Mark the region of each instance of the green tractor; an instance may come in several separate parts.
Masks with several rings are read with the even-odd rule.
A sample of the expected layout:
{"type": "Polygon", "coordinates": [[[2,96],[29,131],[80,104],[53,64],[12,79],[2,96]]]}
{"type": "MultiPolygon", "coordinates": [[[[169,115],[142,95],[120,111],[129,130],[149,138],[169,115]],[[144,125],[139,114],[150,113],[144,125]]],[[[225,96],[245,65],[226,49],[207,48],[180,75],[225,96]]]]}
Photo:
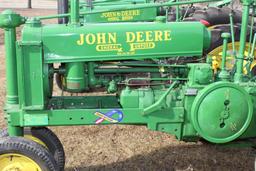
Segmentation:
{"type": "MultiPolygon", "coordinates": [[[[154,21],[157,16],[167,16],[168,21],[183,21],[198,20],[196,21],[205,20],[207,25],[225,24],[229,23],[229,18],[228,14],[231,12],[230,8],[224,8],[232,2],[230,0],[226,1],[222,1],[215,3],[207,3],[207,6],[195,6],[192,4],[172,7],[154,6],[150,8],[141,8],[133,10],[130,10],[130,7],[141,5],[167,2],[169,1],[153,0],[86,0],[88,1],[82,0],[80,2],[79,8],[81,12],[81,23],[86,22],[100,23],[109,22],[123,22],[154,21]]],[[[70,12],[70,0],[58,0],[58,14],[65,14],[70,12]]],[[[241,12],[237,10],[231,10],[234,15],[234,22],[241,22],[241,12]]],[[[68,23],[69,17],[59,18],[59,23],[68,23]]]]}
{"type": "MultiPolygon", "coordinates": [[[[254,56],[256,37],[254,30],[254,22],[255,0],[242,0],[243,9],[239,19],[233,11],[226,15],[228,20],[220,25],[202,17],[206,13],[197,11],[180,21],[180,13],[176,12],[177,21],[169,21],[170,16],[156,13],[152,20],[138,20],[118,22],[99,22],[93,17],[112,12],[127,10],[153,10],[176,8],[197,3],[210,3],[210,0],[203,0],[156,2],[148,2],[132,4],[128,0],[126,6],[118,5],[108,6],[110,2],[101,1],[100,9],[88,11],[78,0],[71,0],[68,6],[69,11],[59,15],[25,18],[8,9],[0,14],[0,28],[4,29],[5,34],[6,62],[6,95],[5,116],[8,127],[0,133],[0,171],[14,170],[29,171],[55,171],[64,170],[65,160],[65,154],[61,143],[57,136],[47,127],[56,126],[123,124],[135,124],[144,125],[152,130],[165,132],[174,135],[178,140],[187,141],[197,141],[202,139],[215,144],[227,144],[240,140],[248,141],[256,137],[256,86],[254,70],[254,56]],[[67,17],[70,21],[59,24],[42,24],[42,20],[67,17]],[[57,75],[62,93],[58,95],[53,94],[53,77],[57,75]],[[24,25],[20,40],[16,40],[16,28],[24,25]],[[201,17],[197,17],[201,12],[201,17]]],[[[211,7],[204,11],[215,8],[211,7]]]]}

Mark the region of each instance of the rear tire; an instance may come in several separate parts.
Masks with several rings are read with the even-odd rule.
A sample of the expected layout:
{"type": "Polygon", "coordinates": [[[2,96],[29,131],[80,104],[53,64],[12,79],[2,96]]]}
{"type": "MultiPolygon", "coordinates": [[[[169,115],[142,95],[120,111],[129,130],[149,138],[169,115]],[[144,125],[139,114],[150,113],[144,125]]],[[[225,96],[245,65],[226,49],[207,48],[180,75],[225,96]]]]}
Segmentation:
{"type": "MultiPolygon", "coordinates": [[[[202,9],[199,7],[191,6],[193,7],[189,7],[187,10],[187,7],[184,7],[180,8],[179,12],[179,16],[183,18],[181,19],[185,18],[188,18],[189,17],[195,13],[195,11],[200,10],[202,9]]],[[[168,13],[168,21],[176,21],[176,7],[173,7],[172,9],[171,7],[168,13]]],[[[165,15],[164,13],[163,15],[165,15]]]]}
{"type": "MultiPolygon", "coordinates": [[[[221,36],[222,33],[226,32],[230,33],[231,32],[230,25],[228,24],[222,24],[224,25],[220,25],[212,26],[211,29],[212,38],[211,41],[211,45],[204,53],[216,59],[214,63],[216,63],[213,65],[217,66],[212,68],[216,68],[221,69],[218,67],[220,67],[222,55],[223,38],[221,36]]],[[[235,38],[234,36],[235,44],[235,50],[237,54],[239,50],[239,45],[240,35],[241,29],[240,24],[236,24],[238,25],[234,25],[234,32],[235,38]]],[[[235,63],[235,59],[231,56],[227,56],[227,64],[226,66],[228,70],[232,70],[232,67],[233,69],[235,63]]],[[[246,54],[248,54],[249,46],[250,31],[248,31],[246,36],[247,40],[246,46],[245,48],[246,54]]],[[[232,42],[231,37],[228,41],[228,54],[231,54],[232,48],[232,42]]],[[[251,65],[250,71],[253,76],[255,75],[256,71],[256,65],[251,65]]],[[[245,66],[244,70],[244,74],[247,74],[248,70],[247,71],[245,66]]],[[[256,29],[254,27],[253,32],[253,36],[255,32],[256,34],[256,29]]],[[[244,61],[244,66],[246,65],[247,61],[244,61]]],[[[254,55],[256,54],[255,52],[256,52],[254,48],[254,55]]],[[[250,29],[250,26],[248,26],[248,29],[250,29]]],[[[252,63],[255,63],[255,59],[254,62],[252,63]]]]}
{"type": "Polygon", "coordinates": [[[236,23],[241,23],[242,15],[241,11],[237,10],[232,10],[231,8],[227,7],[220,8],[216,7],[209,7],[209,8],[198,10],[196,10],[192,15],[191,13],[190,17],[185,18],[185,21],[204,21],[208,23],[207,27],[208,26],[212,26],[222,24],[229,24],[230,22],[230,17],[229,15],[232,11],[233,13],[233,21],[236,25],[236,23]]]}
{"type": "MultiPolygon", "coordinates": [[[[211,28],[211,32],[212,36],[211,45],[207,50],[206,52],[208,53],[215,49],[216,48],[223,45],[223,38],[221,36],[222,33],[226,32],[231,33],[231,31],[230,24],[222,24],[220,25],[212,26],[211,28]]],[[[235,41],[239,41],[240,39],[240,33],[241,29],[240,25],[234,25],[234,29],[235,41]]],[[[249,32],[247,32],[247,41],[249,41],[249,32]]],[[[231,37],[228,41],[228,43],[230,43],[232,42],[231,37]]]]}

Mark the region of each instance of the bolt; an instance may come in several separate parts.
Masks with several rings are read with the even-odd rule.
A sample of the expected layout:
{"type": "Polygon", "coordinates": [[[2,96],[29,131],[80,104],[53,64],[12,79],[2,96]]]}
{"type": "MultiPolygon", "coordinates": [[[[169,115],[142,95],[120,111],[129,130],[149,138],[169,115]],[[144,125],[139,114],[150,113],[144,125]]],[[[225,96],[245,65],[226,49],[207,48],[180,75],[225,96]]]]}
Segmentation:
{"type": "Polygon", "coordinates": [[[227,39],[230,38],[231,34],[230,36],[230,33],[225,32],[221,34],[221,36],[223,39],[227,39]]]}

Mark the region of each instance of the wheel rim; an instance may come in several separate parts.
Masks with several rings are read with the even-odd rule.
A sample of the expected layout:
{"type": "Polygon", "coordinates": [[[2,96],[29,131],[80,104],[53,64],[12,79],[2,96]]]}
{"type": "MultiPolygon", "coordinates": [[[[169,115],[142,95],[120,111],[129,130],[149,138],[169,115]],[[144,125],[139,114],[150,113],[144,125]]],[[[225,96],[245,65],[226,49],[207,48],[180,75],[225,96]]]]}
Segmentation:
{"type": "Polygon", "coordinates": [[[6,154],[0,155],[0,170],[3,171],[42,171],[42,170],[38,164],[34,161],[28,157],[25,156],[20,154],[10,153],[11,154],[6,154]]]}
{"type": "Polygon", "coordinates": [[[24,135],[24,138],[31,140],[43,146],[48,149],[47,145],[42,141],[38,138],[31,135],[24,135]]]}
{"type": "MultiPolygon", "coordinates": [[[[212,59],[212,68],[215,70],[220,69],[222,56],[222,52],[223,46],[219,46],[208,53],[208,54],[212,59]]],[[[232,70],[232,69],[235,64],[235,59],[233,55],[232,54],[232,43],[228,43],[228,47],[226,61],[226,66],[227,70],[232,70]]],[[[244,55],[247,57],[249,54],[248,49],[249,51],[249,43],[246,43],[245,51],[244,55]]],[[[237,53],[239,48],[240,43],[239,42],[235,42],[235,49],[237,53]]],[[[244,61],[244,68],[243,70],[244,74],[247,74],[247,70],[246,67],[247,61],[244,61]]],[[[251,70],[252,70],[255,65],[251,65],[250,71],[251,70]]],[[[253,60],[253,63],[255,63],[255,60],[253,60]]],[[[254,53],[255,55],[255,52],[254,53]]]]}

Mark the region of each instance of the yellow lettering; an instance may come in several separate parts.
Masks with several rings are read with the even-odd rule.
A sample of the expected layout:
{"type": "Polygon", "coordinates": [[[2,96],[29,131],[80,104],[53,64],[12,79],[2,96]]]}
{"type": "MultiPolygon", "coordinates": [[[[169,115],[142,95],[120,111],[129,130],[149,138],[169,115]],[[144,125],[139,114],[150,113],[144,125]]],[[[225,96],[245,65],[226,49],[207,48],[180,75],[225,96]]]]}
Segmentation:
{"type": "Polygon", "coordinates": [[[146,33],[145,31],[146,37],[145,41],[153,41],[152,32],[153,31],[146,31],[146,33]]]}
{"type": "Polygon", "coordinates": [[[163,41],[163,32],[161,31],[155,31],[155,41],[163,41]]]}
{"type": "Polygon", "coordinates": [[[96,41],[96,36],[93,34],[90,33],[86,35],[86,43],[90,45],[94,44],[96,41]]]}
{"type": "Polygon", "coordinates": [[[80,34],[80,38],[81,39],[77,40],[77,44],[81,46],[82,45],[84,44],[84,34],[80,34]]]}
{"type": "Polygon", "coordinates": [[[164,35],[165,39],[164,37],[165,41],[171,40],[171,31],[164,31],[164,35]]]}
{"type": "Polygon", "coordinates": [[[146,42],[142,43],[131,43],[130,46],[130,48],[131,46],[130,51],[140,50],[147,49],[154,49],[155,47],[155,43],[153,42],[146,42]]]}
{"type": "Polygon", "coordinates": [[[105,44],[106,42],[106,33],[98,33],[97,36],[97,43],[100,44],[105,44]]]}
{"type": "Polygon", "coordinates": [[[137,40],[137,42],[143,42],[145,40],[141,37],[143,36],[143,32],[136,32],[137,40]]]}
{"type": "MultiPolygon", "coordinates": [[[[157,30],[153,31],[149,30],[148,31],[128,32],[124,33],[126,34],[126,43],[128,43],[131,45],[131,49],[133,50],[140,49],[146,49],[153,48],[158,44],[154,44],[157,42],[164,41],[168,41],[172,40],[171,35],[171,30],[157,30]],[[155,43],[153,44],[150,43],[155,43]]],[[[117,42],[118,34],[116,33],[111,33],[107,32],[109,33],[100,33],[92,34],[94,33],[82,34],[78,35],[80,36],[76,43],[80,46],[85,44],[90,45],[95,45],[93,44],[100,45],[97,48],[98,51],[112,51],[113,49],[121,51],[119,50],[123,48],[117,48],[117,42]]]]}
{"type": "Polygon", "coordinates": [[[126,32],[126,41],[127,43],[131,43],[135,41],[136,37],[136,35],[132,32],[126,32]]]}
{"type": "Polygon", "coordinates": [[[108,43],[113,43],[113,44],[117,43],[117,34],[115,33],[108,33],[108,43]]]}

